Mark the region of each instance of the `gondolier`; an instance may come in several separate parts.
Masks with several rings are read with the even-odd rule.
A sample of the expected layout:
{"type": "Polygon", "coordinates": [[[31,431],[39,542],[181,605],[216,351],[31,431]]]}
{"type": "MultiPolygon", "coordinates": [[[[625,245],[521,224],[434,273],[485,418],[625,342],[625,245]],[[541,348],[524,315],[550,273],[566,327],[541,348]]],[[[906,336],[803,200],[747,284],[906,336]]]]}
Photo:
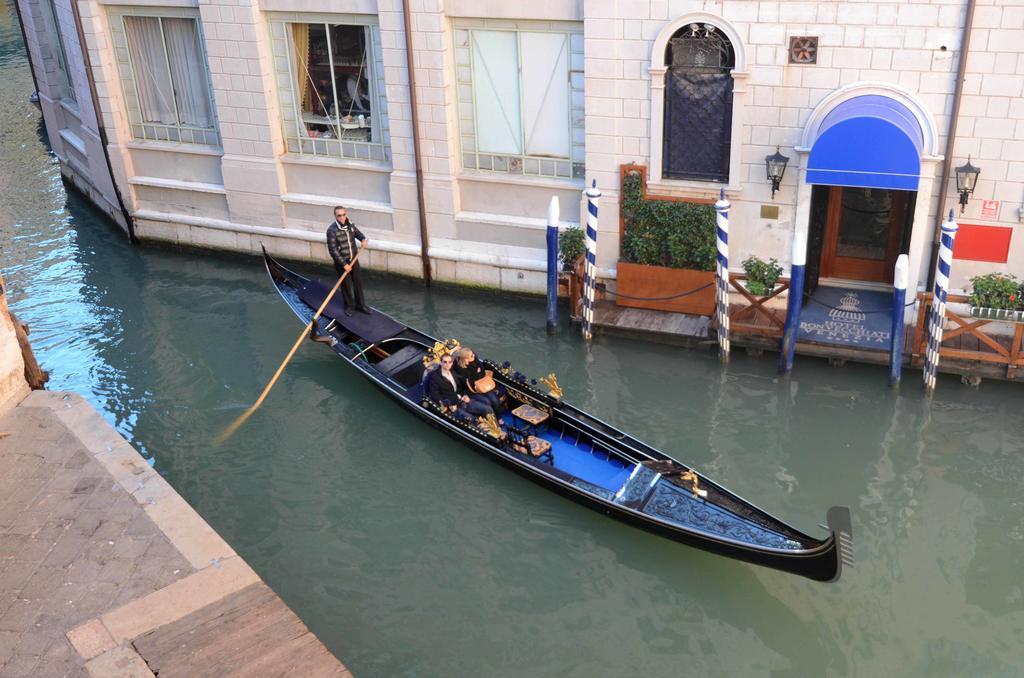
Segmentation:
{"type": "Polygon", "coordinates": [[[369,242],[365,235],[347,218],[347,210],[342,205],[334,208],[334,220],[328,227],[326,236],[328,249],[339,277],[346,271],[351,269],[341,288],[345,303],[345,315],[351,316],[354,309],[367,314],[371,312],[365,303],[359,261],[352,262],[360,245],[365,248],[369,242]]]}

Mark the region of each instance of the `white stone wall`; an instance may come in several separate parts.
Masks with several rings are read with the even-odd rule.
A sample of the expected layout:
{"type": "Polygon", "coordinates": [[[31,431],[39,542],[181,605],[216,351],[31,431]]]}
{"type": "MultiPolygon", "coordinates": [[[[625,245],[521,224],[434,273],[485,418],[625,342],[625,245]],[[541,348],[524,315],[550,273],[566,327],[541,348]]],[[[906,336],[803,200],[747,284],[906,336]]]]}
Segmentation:
{"type": "MultiPolygon", "coordinates": [[[[731,202],[731,255],[734,268],[751,253],[789,263],[792,232],[806,226],[806,203],[798,186],[806,154],[796,151],[816,106],[842,88],[870,82],[896,87],[923,106],[938,133],[937,154],[944,153],[966,0],[934,2],[703,0],[421,0],[411,3],[421,149],[431,259],[437,279],[539,291],[543,288],[543,220],[549,196],[559,195],[564,222],[578,223],[583,180],[553,180],[462,170],[452,27],[471,25],[566,25],[584,34],[586,183],[595,178],[603,192],[598,265],[611,278],[617,261],[619,168],[624,163],[650,164],[661,137],[652,127],[652,50],[656,39],[672,22],[689,15],[727,26],[742,62],[735,75],[735,169],[725,190],[731,202]],[[772,199],[762,160],[778,146],[792,159],[780,192],[772,199]],[[817,65],[788,65],[788,38],[800,35],[819,36],[817,65]],[[778,205],[779,219],[760,219],[761,205],[778,205]]],[[[222,143],[219,148],[190,148],[185,144],[157,144],[131,139],[107,17],[132,6],[79,0],[117,176],[143,237],[252,252],[262,243],[288,256],[326,260],[321,234],[333,204],[345,203],[375,244],[366,261],[372,267],[419,276],[420,218],[417,200],[402,0],[334,0],[329,7],[303,0],[169,0],[175,8],[194,7],[202,22],[222,143]],[[285,153],[269,23],[274,13],[377,15],[390,141],[386,163],[300,158],[285,153]]],[[[967,276],[1002,268],[1024,276],[1024,243],[1018,216],[1024,196],[1024,8],[1019,1],[978,0],[953,165],[963,164],[969,154],[983,174],[963,220],[1014,228],[1009,265],[956,261],[952,285],[963,288],[967,276]],[[1001,201],[998,218],[980,220],[982,199],[1001,201]]],[[[939,187],[940,158],[925,158],[911,256],[919,284],[927,277],[932,232],[942,213],[957,202],[953,183],[939,187]]],[[[717,198],[719,186],[661,181],[651,191],[680,197],[717,198]]]]}
{"type": "MultiPolygon", "coordinates": [[[[987,225],[1014,226],[1007,265],[954,261],[953,285],[963,287],[970,276],[1002,269],[1024,277],[1024,4],[1017,2],[994,1],[977,4],[961,104],[959,122],[953,156],[955,165],[961,165],[968,156],[981,171],[975,193],[962,216],[956,210],[958,221],[987,225]],[[981,216],[982,200],[999,200],[998,218],[994,219],[981,216]]],[[[958,200],[953,179],[946,196],[946,205],[955,206],[958,200]]],[[[923,77],[922,87],[936,87],[923,77]]]]}
{"type": "MultiPolygon", "coordinates": [[[[865,82],[893,83],[914,95],[929,109],[939,132],[939,153],[945,150],[966,2],[764,2],[756,0],[590,0],[585,3],[587,68],[587,175],[597,177],[611,199],[618,184],[618,165],[629,162],[650,163],[651,153],[650,64],[652,47],[658,34],[676,18],[693,13],[721,18],[736,30],[746,62],[745,102],[742,131],[732,142],[743,145],[739,180],[743,190],[728,192],[732,203],[730,249],[733,268],[751,253],[790,262],[790,239],[796,223],[800,155],[794,151],[816,105],[837,89],[865,82]],[[792,159],[781,190],[772,201],[763,160],[778,145],[792,159]],[[789,36],[819,36],[817,65],[788,65],[789,36]],[[781,208],[779,220],[760,220],[760,205],[773,203],[781,208]]],[[[976,11],[953,165],[963,164],[969,154],[983,173],[963,220],[990,225],[1015,226],[1008,265],[955,261],[952,285],[963,288],[969,275],[1001,269],[1024,275],[1024,229],[1017,224],[1024,197],[1024,12],[1022,4],[981,0],[976,11]],[[979,220],[982,198],[1002,201],[998,219],[979,220]]],[[[934,190],[918,196],[915,225],[919,283],[924,283],[929,265],[931,232],[943,212],[958,202],[953,177],[944,192],[938,187],[941,162],[924,163],[923,172],[934,174],[934,190]]],[[[674,195],[709,198],[717,192],[688,187],[664,191],[674,195]]]]}
{"type": "Polygon", "coordinates": [[[54,0],[55,19],[64,43],[67,67],[74,97],[68,97],[63,75],[59,72],[56,41],[58,37],[50,27],[48,0],[17,0],[25,24],[27,45],[39,90],[39,101],[52,149],[60,161],[62,174],[123,228],[128,228],[118,203],[114,186],[104,155],[77,29],[69,0],[54,0]]]}

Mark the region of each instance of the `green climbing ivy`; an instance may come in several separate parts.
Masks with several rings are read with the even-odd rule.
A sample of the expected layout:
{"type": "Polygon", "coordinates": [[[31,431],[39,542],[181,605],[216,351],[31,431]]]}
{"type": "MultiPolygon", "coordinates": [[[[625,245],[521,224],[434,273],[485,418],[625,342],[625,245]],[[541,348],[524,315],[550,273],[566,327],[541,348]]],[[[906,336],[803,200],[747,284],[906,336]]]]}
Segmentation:
{"type": "Polygon", "coordinates": [[[623,214],[625,231],[622,257],[624,262],[708,271],[714,270],[716,251],[716,215],[713,205],[645,199],[643,195],[641,174],[635,172],[626,175],[623,184],[623,214]]]}

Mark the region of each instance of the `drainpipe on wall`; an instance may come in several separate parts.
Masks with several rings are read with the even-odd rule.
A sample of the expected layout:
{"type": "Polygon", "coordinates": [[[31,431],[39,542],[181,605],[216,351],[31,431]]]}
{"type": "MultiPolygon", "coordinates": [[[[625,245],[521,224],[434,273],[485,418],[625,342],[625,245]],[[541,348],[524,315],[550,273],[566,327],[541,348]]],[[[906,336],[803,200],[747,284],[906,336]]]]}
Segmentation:
{"type": "Polygon", "coordinates": [[[403,0],[403,11],[411,110],[411,119],[414,153],[421,245],[421,257],[425,287],[430,287],[432,276],[429,255],[429,241],[426,218],[423,175],[421,158],[420,135],[418,121],[418,110],[411,27],[411,19],[409,5],[410,0],[403,0]]]}
{"type": "Polygon", "coordinates": [[[130,243],[134,244],[138,242],[135,232],[133,220],[126,206],[112,167],[108,146],[108,139],[103,121],[92,67],[77,0],[69,0],[72,10],[86,74],[98,132],[104,157],[117,202],[126,224],[130,243]]]}
{"type": "Polygon", "coordinates": [[[37,97],[39,92],[39,87],[36,75],[31,51],[28,44],[27,35],[19,0],[14,0],[14,5],[19,24],[23,38],[26,56],[30,67],[30,72],[33,80],[33,84],[37,97]]]}
{"type": "Polygon", "coordinates": [[[975,0],[968,0],[967,4],[955,85],[953,104],[947,137],[940,187],[936,212],[936,222],[934,231],[926,290],[932,289],[934,281],[935,267],[933,263],[936,259],[940,245],[944,203],[951,170],[953,150],[955,141],[964,82],[975,8],[975,0]]]}

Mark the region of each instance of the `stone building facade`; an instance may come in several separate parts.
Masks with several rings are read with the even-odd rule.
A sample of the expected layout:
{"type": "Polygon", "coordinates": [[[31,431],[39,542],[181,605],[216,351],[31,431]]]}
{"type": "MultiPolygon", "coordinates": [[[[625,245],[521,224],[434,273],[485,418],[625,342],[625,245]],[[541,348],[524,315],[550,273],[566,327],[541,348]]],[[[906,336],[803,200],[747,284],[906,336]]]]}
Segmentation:
{"type": "MultiPolygon", "coordinates": [[[[817,277],[883,288],[891,281],[890,258],[901,250],[911,257],[911,286],[925,287],[939,216],[959,203],[953,174],[942,183],[943,160],[980,167],[981,175],[961,217],[965,248],[958,252],[951,285],[961,289],[970,275],[998,270],[1024,275],[1024,5],[1017,1],[976,0],[962,90],[956,84],[969,2],[690,0],[419,0],[409,3],[429,255],[436,279],[539,292],[544,287],[544,216],[551,195],[560,197],[564,223],[578,223],[581,191],[593,179],[603,191],[598,262],[600,275],[612,281],[618,258],[620,166],[646,164],[649,192],[683,199],[730,199],[732,265],[752,254],[789,264],[795,233],[808,235],[807,258],[817,277]],[[765,172],[765,157],[777,149],[791,159],[779,191],[773,194],[765,172]],[[956,98],[960,98],[957,133],[949,153],[947,139],[956,98]]],[[[48,128],[66,174],[116,214],[89,96],[71,1],[77,3],[114,177],[138,237],[255,253],[263,243],[274,253],[323,261],[323,232],[334,205],[342,203],[373,241],[368,266],[420,276],[421,237],[402,0],[20,0],[48,128]],[[61,44],[71,83],[54,67],[61,44]]]]}
{"type": "Polygon", "coordinates": [[[70,2],[40,0],[36,2],[17,2],[37,87],[37,95],[52,150],[59,160],[64,177],[90,198],[93,203],[124,229],[129,227],[120,205],[111,170],[105,159],[96,113],[90,93],[88,74],[70,2]]]}

